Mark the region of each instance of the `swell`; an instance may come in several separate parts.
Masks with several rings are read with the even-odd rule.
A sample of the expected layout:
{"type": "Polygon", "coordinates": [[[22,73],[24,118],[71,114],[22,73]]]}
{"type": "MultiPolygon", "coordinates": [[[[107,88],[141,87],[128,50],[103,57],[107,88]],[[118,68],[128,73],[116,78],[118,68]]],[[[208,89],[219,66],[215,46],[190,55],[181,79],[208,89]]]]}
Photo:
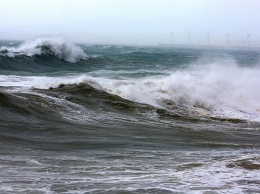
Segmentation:
{"type": "Polygon", "coordinates": [[[65,126],[66,129],[69,124],[84,126],[110,127],[114,125],[121,125],[124,123],[125,127],[130,126],[148,126],[152,123],[155,125],[160,125],[164,123],[179,121],[180,122],[199,122],[201,119],[195,116],[191,116],[182,108],[168,111],[157,107],[128,100],[116,95],[111,94],[105,91],[97,89],[86,83],[82,83],[78,84],[70,84],[66,85],[62,84],[55,88],[50,88],[46,90],[40,89],[33,89],[28,92],[10,93],[0,92],[0,118],[1,122],[0,126],[4,128],[8,127],[13,129],[22,128],[27,131],[44,128],[44,127],[50,130],[55,126],[65,126]]]}
{"type": "Polygon", "coordinates": [[[13,75],[23,73],[27,75],[31,73],[38,73],[42,74],[46,73],[61,72],[62,69],[64,73],[65,72],[72,72],[70,71],[80,72],[84,70],[88,70],[88,63],[85,61],[81,61],[72,65],[72,64],[66,61],[60,60],[58,59],[54,56],[50,54],[46,53],[42,54],[31,57],[20,55],[22,56],[17,56],[14,58],[6,56],[0,56],[0,69],[3,75],[4,74],[10,74],[11,71],[13,75]]]}
{"type": "MultiPolygon", "coordinates": [[[[100,111],[103,118],[108,117],[110,111],[122,119],[128,116],[133,120],[143,114],[150,114],[156,118],[160,118],[186,120],[195,120],[207,119],[220,121],[243,122],[247,120],[252,121],[257,121],[259,110],[254,100],[259,94],[255,83],[259,82],[256,72],[240,70],[241,69],[232,68],[227,71],[231,71],[237,70],[239,75],[243,75],[243,79],[239,80],[227,77],[224,80],[222,73],[217,73],[215,68],[213,70],[215,78],[210,80],[212,72],[206,72],[205,76],[196,72],[192,74],[189,72],[178,72],[166,77],[160,78],[121,80],[102,78],[90,76],[86,76],[50,77],[42,77],[34,76],[28,77],[16,76],[2,76],[2,82],[8,82],[6,87],[20,87],[20,92],[14,95],[19,97],[18,102],[23,98],[28,99],[29,105],[37,106],[37,104],[41,104],[40,109],[48,111],[61,117],[70,117],[72,121],[75,120],[86,123],[85,120],[90,120],[95,123],[95,117],[100,111]],[[243,83],[250,76],[253,84],[243,83]],[[237,95],[238,92],[244,95],[237,95]],[[247,106],[242,106],[247,102],[247,106]],[[255,93],[254,96],[249,95],[255,93]]],[[[4,106],[9,103],[5,103],[4,106]]]]}
{"type": "MultiPolygon", "coordinates": [[[[167,128],[180,138],[188,138],[193,139],[196,134],[202,139],[201,135],[205,136],[204,132],[196,132],[189,129],[197,124],[202,127],[199,131],[207,126],[216,124],[220,128],[224,127],[221,120],[216,120],[198,117],[187,112],[181,107],[171,110],[162,109],[149,105],[134,102],[95,88],[86,82],[80,84],[75,84],[61,85],[56,88],[44,89],[33,89],[29,92],[11,94],[4,91],[0,92],[0,135],[1,145],[8,146],[9,144],[30,147],[35,147],[42,150],[83,149],[102,149],[105,147],[122,147],[128,139],[121,140],[120,134],[123,129],[123,136],[133,133],[141,134],[144,129],[147,133],[151,133],[148,129],[160,129],[156,135],[160,135],[159,131],[167,128]]],[[[132,137],[136,142],[143,141],[136,138],[132,137]]],[[[205,141],[209,141],[209,136],[205,139],[205,141]]],[[[156,136],[150,138],[156,139],[156,136]]],[[[216,135],[213,139],[216,140],[216,135]]]]}
{"type": "Polygon", "coordinates": [[[40,97],[36,95],[26,94],[16,94],[0,93],[0,100],[1,100],[0,104],[1,110],[0,112],[1,116],[2,124],[6,122],[10,124],[20,124],[37,123],[41,120],[46,120],[51,121],[58,118],[52,116],[56,115],[49,109],[45,106],[47,108],[40,107],[39,104],[43,105],[43,101],[40,97]]]}
{"type": "Polygon", "coordinates": [[[136,103],[136,102],[125,99],[120,97],[121,96],[114,95],[102,90],[95,88],[88,83],[82,83],[78,84],[61,84],[56,88],[49,87],[49,92],[53,92],[56,94],[66,94],[66,95],[65,99],[93,110],[110,111],[116,112],[122,114],[122,113],[127,114],[131,114],[131,112],[136,112],[137,110],[141,111],[141,109],[152,109],[152,107],[148,105],[136,103]]]}
{"type": "Polygon", "coordinates": [[[140,67],[144,69],[145,68],[152,69],[150,68],[160,67],[160,69],[165,69],[171,66],[174,68],[182,67],[182,66],[186,67],[186,64],[189,64],[197,60],[201,56],[203,52],[196,50],[192,50],[188,52],[185,52],[181,50],[168,50],[157,48],[138,48],[124,47],[119,50],[111,50],[114,52],[104,52],[104,50],[99,50],[97,49],[93,51],[87,46],[86,49],[90,55],[89,54],[88,63],[97,65],[104,64],[108,64],[113,65],[113,69],[116,70],[126,69],[127,66],[132,67],[137,71],[140,67]]]}
{"type": "Polygon", "coordinates": [[[84,82],[79,84],[61,84],[56,88],[49,87],[49,90],[58,93],[63,93],[70,94],[66,98],[66,100],[89,107],[92,109],[98,109],[104,111],[111,111],[116,112],[122,114],[129,114],[136,117],[141,114],[145,115],[147,113],[153,113],[153,116],[159,119],[168,121],[191,122],[215,122],[213,121],[222,122],[242,123],[246,122],[246,120],[234,118],[226,118],[216,117],[208,115],[203,115],[197,111],[186,107],[188,106],[178,104],[171,101],[164,101],[166,107],[162,108],[144,103],[141,103],[126,99],[119,96],[94,87],[88,83],[84,82]]]}

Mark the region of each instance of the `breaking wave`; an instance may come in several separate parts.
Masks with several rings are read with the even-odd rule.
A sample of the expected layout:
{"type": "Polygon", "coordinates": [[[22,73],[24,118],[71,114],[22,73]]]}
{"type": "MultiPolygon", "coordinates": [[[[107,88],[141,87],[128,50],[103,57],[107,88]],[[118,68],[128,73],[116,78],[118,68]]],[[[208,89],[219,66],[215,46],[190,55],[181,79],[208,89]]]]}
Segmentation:
{"type": "Polygon", "coordinates": [[[232,60],[230,61],[221,61],[211,64],[202,65],[172,72],[168,75],[149,76],[135,79],[113,79],[106,77],[95,77],[86,74],[60,77],[36,77],[2,76],[0,80],[5,86],[23,86],[29,88],[47,89],[56,88],[62,85],[81,84],[86,83],[97,89],[120,97],[134,102],[146,104],[165,109],[168,111],[175,111],[184,110],[184,112],[197,116],[206,117],[229,118],[256,121],[260,121],[260,104],[258,99],[260,99],[260,77],[259,79],[260,69],[257,67],[240,67],[232,60]]]}
{"type": "Polygon", "coordinates": [[[49,38],[38,38],[33,40],[27,41],[26,41],[15,47],[3,46],[0,49],[1,56],[2,55],[12,57],[23,55],[31,57],[37,55],[48,54],[52,54],[58,58],[60,60],[64,60],[69,62],[74,63],[78,62],[83,59],[83,60],[87,58],[87,56],[82,49],[78,46],[72,43],[64,38],[58,37],[60,38],[51,38],[47,37],[49,38]]]}
{"type": "Polygon", "coordinates": [[[208,116],[225,117],[249,120],[260,121],[260,104],[258,99],[260,99],[260,77],[259,79],[260,69],[257,67],[240,67],[233,61],[229,61],[229,63],[224,63],[222,60],[221,62],[208,65],[202,65],[187,69],[173,72],[168,76],[152,77],[148,77],[136,80],[107,80],[99,81],[100,87],[104,90],[111,93],[134,101],[164,108],[168,110],[173,110],[180,107],[184,108],[203,116],[208,116]]]}

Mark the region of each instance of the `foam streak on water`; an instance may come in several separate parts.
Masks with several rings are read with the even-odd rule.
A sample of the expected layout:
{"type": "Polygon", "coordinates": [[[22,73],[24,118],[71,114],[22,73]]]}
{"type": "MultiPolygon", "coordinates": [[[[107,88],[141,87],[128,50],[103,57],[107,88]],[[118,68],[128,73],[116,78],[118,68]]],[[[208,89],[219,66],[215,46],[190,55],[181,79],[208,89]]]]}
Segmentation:
{"type": "Polygon", "coordinates": [[[238,152],[234,153],[230,152],[223,152],[212,154],[212,152],[203,152],[177,151],[173,152],[169,151],[159,151],[139,150],[137,149],[130,152],[115,152],[112,157],[110,153],[103,151],[90,152],[79,155],[70,152],[70,156],[63,155],[51,156],[49,152],[44,152],[45,156],[37,160],[30,156],[24,157],[20,156],[10,157],[5,157],[1,156],[0,160],[2,164],[1,179],[1,184],[9,186],[1,186],[0,188],[6,192],[36,192],[34,191],[51,193],[55,192],[82,193],[117,192],[124,191],[141,193],[154,192],[170,193],[174,192],[195,193],[202,193],[208,191],[215,191],[223,193],[240,193],[244,191],[253,192],[259,192],[258,188],[260,177],[258,172],[259,166],[259,155],[253,154],[245,154],[238,152]],[[12,185],[19,179],[21,184],[12,185]],[[19,172],[20,170],[24,171],[22,177],[19,172]],[[15,165],[10,166],[8,162],[15,165]],[[178,163],[182,159],[182,164],[178,163]],[[9,177],[10,172],[13,176],[9,177]],[[196,161],[193,160],[196,156],[196,161]],[[250,165],[243,165],[246,163],[250,165]]]}

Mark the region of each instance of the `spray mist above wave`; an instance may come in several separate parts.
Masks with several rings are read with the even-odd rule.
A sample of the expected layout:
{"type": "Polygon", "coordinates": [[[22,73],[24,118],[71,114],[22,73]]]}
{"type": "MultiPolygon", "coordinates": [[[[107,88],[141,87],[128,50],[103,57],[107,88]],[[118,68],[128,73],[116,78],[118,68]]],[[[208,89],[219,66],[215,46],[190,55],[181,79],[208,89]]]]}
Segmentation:
{"type": "Polygon", "coordinates": [[[24,55],[32,57],[32,56],[44,54],[44,53],[49,52],[56,56],[59,60],[64,60],[72,63],[76,63],[82,59],[86,59],[87,55],[84,52],[80,47],[61,37],[57,38],[45,37],[47,38],[39,38],[32,40],[24,42],[18,46],[16,47],[2,46],[0,49],[0,54],[5,55],[10,57],[14,57],[18,55],[24,55]]]}
{"type": "Polygon", "coordinates": [[[98,89],[139,103],[143,103],[169,110],[175,110],[181,108],[199,115],[204,116],[239,119],[255,121],[260,121],[260,76],[260,67],[239,67],[234,60],[223,60],[214,63],[201,65],[173,72],[169,75],[147,77],[135,79],[113,79],[101,77],[83,76],[67,80],[59,80],[62,82],[55,82],[53,86],[57,87],[58,83],[71,84],[88,83],[98,89]]]}

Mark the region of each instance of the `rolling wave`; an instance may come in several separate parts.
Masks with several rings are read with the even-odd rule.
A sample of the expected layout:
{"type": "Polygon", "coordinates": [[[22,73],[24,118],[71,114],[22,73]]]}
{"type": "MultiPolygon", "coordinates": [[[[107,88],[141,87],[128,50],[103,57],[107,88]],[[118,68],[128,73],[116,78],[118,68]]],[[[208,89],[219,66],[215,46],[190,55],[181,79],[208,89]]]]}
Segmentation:
{"type": "MultiPolygon", "coordinates": [[[[187,69],[172,72],[167,75],[149,76],[138,78],[117,79],[106,77],[97,77],[87,74],[57,77],[35,76],[1,76],[0,81],[4,87],[13,87],[15,91],[22,92],[26,90],[37,89],[41,89],[45,90],[59,88],[63,88],[67,93],[74,92],[82,92],[79,86],[86,84],[96,91],[101,91],[104,93],[98,92],[99,95],[110,95],[117,96],[121,98],[135,103],[144,104],[157,108],[162,109],[175,114],[198,117],[218,118],[225,119],[227,118],[254,121],[260,121],[260,105],[258,101],[260,97],[259,89],[260,81],[258,76],[260,72],[258,67],[253,68],[239,67],[232,61],[221,62],[209,65],[192,67],[187,69]]],[[[114,96],[110,101],[115,100],[114,96]]],[[[99,99],[98,95],[94,98],[99,99]]],[[[85,91],[86,95],[89,92],[85,91]]]]}
{"type": "MultiPolygon", "coordinates": [[[[114,79],[103,77],[94,77],[90,75],[84,75],[67,77],[53,78],[42,78],[40,82],[37,77],[31,83],[33,87],[42,89],[57,88],[63,85],[76,84],[88,84],[97,89],[120,97],[131,101],[143,104],[151,105],[158,108],[173,112],[182,112],[191,113],[197,116],[204,117],[230,118],[254,121],[260,121],[260,105],[257,99],[260,98],[259,87],[260,83],[258,67],[238,67],[234,61],[225,62],[221,61],[218,63],[209,64],[202,66],[198,66],[183,70],[174,71],[167,75],[150,76],[132,79],[114,79]]],[[[24,84],[31,85],[25,81],[24,84]]]]}
{"type": "Polygon", "coordinates": [[[18,46],[16,47],[2,46],[0,49],[0,54],[4,56],[14,57],[16,56],[20,56],[22,55],[32,57],[32,56],[47,55],[45,54],[53,55],[59,59],[60,60],[64,60],[68,62],[74,63],[78,62],[87,58],[87,56],[82,49],[78,46],[74,44],[63,38],[38,38],[33,40],[24,42],[18,46]]]}

